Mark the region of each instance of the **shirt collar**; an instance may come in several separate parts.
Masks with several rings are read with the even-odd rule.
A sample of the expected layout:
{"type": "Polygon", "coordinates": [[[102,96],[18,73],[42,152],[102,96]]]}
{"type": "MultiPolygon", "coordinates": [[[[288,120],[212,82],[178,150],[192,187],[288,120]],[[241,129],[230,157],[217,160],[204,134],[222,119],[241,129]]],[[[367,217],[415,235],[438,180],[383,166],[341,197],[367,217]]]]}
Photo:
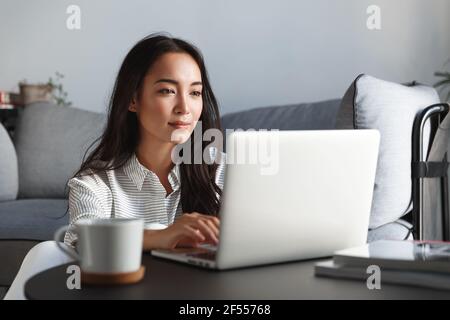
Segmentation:
{"type": "MultiPolygon", "coordinates": [[[[138,159],[135,153],[133,153],[129,160],[125,164],[123,168],[124,172],[136,186],[139,191],[143,190],[142,189],[143,183],[146,177],[150,175],[151,182],[161,184],[158,177],[150,170],[141,164],[138,159]]],[[[169,171],[168,179],[173,191],[179,189],[180,185],[180,171],[179,164],[176,164],[170,172],[169,171]]]]}

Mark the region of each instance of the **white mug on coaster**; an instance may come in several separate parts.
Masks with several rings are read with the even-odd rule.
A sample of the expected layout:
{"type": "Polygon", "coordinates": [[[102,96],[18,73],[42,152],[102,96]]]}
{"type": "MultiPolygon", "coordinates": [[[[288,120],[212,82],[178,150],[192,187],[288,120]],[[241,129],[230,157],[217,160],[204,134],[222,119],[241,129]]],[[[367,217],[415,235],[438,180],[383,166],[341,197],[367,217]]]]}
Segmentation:
{"type": "Polygon", "coordinates": [[[61,243],[69,226],[65,226],[56,231],[54,238],[59,248],[70,256],[79,261],[81,270],[86,273],[103,274],[128,273],[136,272],[141,266],[143,239],[144,222],[139,219],[130,219],[113,218],[109,219],[81,219],[75,223],[75,230],[78,236],[78,240],[77,244],[78,254],[65,248],[61,243]]]}

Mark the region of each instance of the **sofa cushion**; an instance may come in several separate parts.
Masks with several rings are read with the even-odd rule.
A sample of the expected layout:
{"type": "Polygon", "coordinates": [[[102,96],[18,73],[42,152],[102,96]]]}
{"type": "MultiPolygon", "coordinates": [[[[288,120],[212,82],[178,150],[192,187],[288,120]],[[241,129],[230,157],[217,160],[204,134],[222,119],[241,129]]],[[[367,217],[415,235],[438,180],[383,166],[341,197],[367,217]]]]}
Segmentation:
{"type": "Polygon", "coordinates": [[[15,149],[13,144],[10,138],[8,133],[1,123],[0,124],[0,191],[0,201],[13,200],[17,197],[19,181],[18,176],[17,158],[15,149]]]}
{"type": "Polygon", "coordinates": [[[14,138],[18,157],[19,175],[19,198],[65,198],[66,185],[69,179],[79,167],[86,151],[90,144],[100,136],[106,119],[104,114],[99,114],[84,110],[67,107],[56,106],[52,104],[41,102],[27,105],[18,120],[17,130],[14,138]]]}
{"type": "MultiPolygon", "coordinates": [[[[433,88],[422,85],[407,86],[382,80],[366,75],[359,75],[352,84],[343,98],[341,108],[338,114],[337,129],[378,129],[381,135],[380,146],[370,221],[370,228],[376,228],[380,226],[397,220],[412,209],[411,193],[411,165],[412,143],[412,129],[415,117],[421,110],[428,106],[439,102],[438,94],[433,88]]],[[[424,135],[425,139],[424,146],[428,146],[429,126],[427,126],[424,135]]]]}
{"type": "Polygon", "coordinates": [[[330,100],[311,103],[307,103],[279,106],[264,107],[252,109],[240,112],[231,113],[224,115],[221,119],[223,129],[268,129],[291,130],[308,130],[333,129],[335,125],[336,117],[340,104],[340,100],[330,100]]]}
{"type": "Polygon", "coordinates": [[[15,239],[38,240],[51,240],[56,229],[63,225],[68,224],[69,216],[66,212],[68,204],[66,199],[20,199],[18,200],[0,202],[0,239],[15,239]]]}

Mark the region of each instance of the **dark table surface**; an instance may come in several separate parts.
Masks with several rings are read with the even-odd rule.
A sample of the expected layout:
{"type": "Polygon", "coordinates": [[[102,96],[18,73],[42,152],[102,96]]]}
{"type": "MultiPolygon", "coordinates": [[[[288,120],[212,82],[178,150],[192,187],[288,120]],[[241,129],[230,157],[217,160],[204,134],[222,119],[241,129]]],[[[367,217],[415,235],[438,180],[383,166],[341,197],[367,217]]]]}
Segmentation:
{"type": "Polygon", "coordinates": [[[68,278],[71,274],[66,273],[67,268],[70,264],[59,266],[40,273],[29,279],[25,286],[25,296],[30,299],[224,299],[228,300],[239,299],[450,299],[450,291],[445,291],[413,287],[386,284],[382,283],[380,290],[369,290],[366,285],[366,281],[324,278],[314,276],[314,264],[320,260],[313,260],[222,271],[208,270],[153,257],[149,254],[144,254],[142,261],[146,268],[145,278],[139,284],[111,287],[99,287],[82,285],[80,290],[75,289],[69,290],[66,284],[68,278]]]}

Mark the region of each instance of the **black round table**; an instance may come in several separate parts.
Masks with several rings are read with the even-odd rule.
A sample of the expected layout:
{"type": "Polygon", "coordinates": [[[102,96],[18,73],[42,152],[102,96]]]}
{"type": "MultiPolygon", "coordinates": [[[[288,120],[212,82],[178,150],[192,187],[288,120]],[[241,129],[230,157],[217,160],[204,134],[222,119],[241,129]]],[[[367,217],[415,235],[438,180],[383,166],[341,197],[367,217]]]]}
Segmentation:
{"type": "Polygon", "coordinates": [[[141,260],[146,267],[146,273],[144,278],[139,284],[119,286],[82,286],[80,290],[75,289],[69,290],[66,283],[68,278],[71,274],[66,273],[69,264],[56,267],[35,275],[25,284],[25,296],[30,299],[183,299],[201,300],[206,299],[222,299],[226,300],[247,299],[393,299],[450,299],[450,291],[445,291],[413,287],[382,284],[381,290],[368,290],[365,281],[324,278],[314,276],[314,264],[321,260],[313,260],[222,271],[214,271],[153,257],[146,253],[141,260]]]}

